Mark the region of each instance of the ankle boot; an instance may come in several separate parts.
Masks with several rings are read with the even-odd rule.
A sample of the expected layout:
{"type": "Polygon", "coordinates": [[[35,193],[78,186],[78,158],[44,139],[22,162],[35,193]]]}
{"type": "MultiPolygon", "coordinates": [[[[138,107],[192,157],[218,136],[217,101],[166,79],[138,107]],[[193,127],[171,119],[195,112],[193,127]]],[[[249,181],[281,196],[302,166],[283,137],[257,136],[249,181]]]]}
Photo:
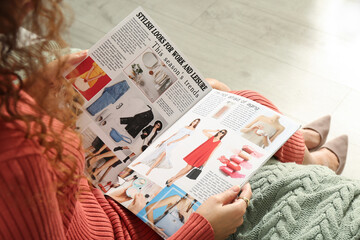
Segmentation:
{"type": "Polygon", "coordinates": [[[122,161],[125,163],[131,158],[128,156],[122,161]]]}

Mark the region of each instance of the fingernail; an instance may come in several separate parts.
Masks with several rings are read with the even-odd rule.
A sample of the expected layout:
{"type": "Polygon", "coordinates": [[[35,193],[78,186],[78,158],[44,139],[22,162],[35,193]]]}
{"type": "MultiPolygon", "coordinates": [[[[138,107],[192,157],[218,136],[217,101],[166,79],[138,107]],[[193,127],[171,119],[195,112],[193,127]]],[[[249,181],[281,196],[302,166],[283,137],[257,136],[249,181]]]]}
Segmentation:
{"type": "Polygon", "coordinates": [[[231,188],[234,192],[238,193],[240,190],[240,186],[236,185],[231,188]]]}
{"type": "Polygon", "coordinates": [[[79,56],[83,56],[87,55],[88,50],[85,50],[81,51],[77,54],[79,54],[79,56]]]}

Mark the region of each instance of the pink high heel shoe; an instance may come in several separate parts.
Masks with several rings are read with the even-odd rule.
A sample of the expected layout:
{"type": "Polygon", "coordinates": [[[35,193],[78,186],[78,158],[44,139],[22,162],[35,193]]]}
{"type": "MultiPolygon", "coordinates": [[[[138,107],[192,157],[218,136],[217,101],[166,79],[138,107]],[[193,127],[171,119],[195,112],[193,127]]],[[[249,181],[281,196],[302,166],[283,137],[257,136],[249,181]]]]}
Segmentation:
{"type": "Polygon", "coordinates": [[[346,161],[347,154],[348,148],[348,136],[346,135],[342,135],[328,142],[322,147],[320,148],[326,148],[335,154],[339,162],[339,164],[338,169],[334,172],[338,175],[340,175],[342,172],[344,168],[346,161]]]}
{"type": "Polygon", "coordinates": [[[326,116],[320,118],[304,126],[303,129],[307,129],[312,130],[316,132],[320,135],[320,142],[316,147],[311,149],[311,151],[315,151],[319,149],[326,141],[329,131],[330,127],[331,117],[330,115],[326,115],[326,116]]]}

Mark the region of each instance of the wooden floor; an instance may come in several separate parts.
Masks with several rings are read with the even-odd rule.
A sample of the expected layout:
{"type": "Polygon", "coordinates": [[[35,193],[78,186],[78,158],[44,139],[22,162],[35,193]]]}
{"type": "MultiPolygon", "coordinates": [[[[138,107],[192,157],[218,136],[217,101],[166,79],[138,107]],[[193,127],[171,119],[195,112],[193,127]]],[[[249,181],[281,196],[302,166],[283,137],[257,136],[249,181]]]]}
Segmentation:
{"type": "Polygon", "coordinates": [[[360,113],[358,104],[360,104],[360,1],[354,0],[196,0],[147,0],[80,0],[72,1],[66,0],[73,10],[73,23],[69,31],[68,40],[72,47],[85,49],[91,46],[140,4],[145,9],[178,47],[206,77],[216,78],[226,83],[233,89],[250,89],[258,91],[273,101],[283,113],[304,124],[324,115],[331,114],[333,119],[329,139],[345,133],[349,135],[350,144],[347,163],[343,175],[348,177],[360,179],[360,113]]]}

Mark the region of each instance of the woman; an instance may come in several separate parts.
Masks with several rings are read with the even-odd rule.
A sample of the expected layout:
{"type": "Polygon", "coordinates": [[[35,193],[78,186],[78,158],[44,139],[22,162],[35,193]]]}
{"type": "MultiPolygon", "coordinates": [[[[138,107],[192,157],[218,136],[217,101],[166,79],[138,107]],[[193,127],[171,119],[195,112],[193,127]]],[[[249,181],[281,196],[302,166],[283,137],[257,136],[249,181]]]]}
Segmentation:
{"type": "Polygon", "coordinates": [[[122,147],[120,146],[114,148],[114,151],[116,151],[128,149],[131,151],[131,154],[126,157],[123,161],[125,163],[131,158],[138,155],[142,152],[150,145],[157,135],[160,130],[161,132],[162,126],[162,122],[158,120],[156,121],[155,121],[154,125],[150,125],[143,129],[142,132],[140,139],[137,140],[134,144],[127,146],[122,147]]]}
{"type": "Polygon", "coordinates": [[[279,135],[284,131],[284,126],[281,125],[279,121],[280,117],[279,115],[273,115],[272,117],[264,116],[260,116],[244,127],[241,131],[243,133],[242,136],[252,142],[263,148],[268,147],[275,139],[279,135]]]}
{"type": "Polygon", "coordinates": [[[223,138],[227,134],[227,130],[223,129],[224,130],[203,130],[203,134],[209,139],[198,147],[185,157],[184,156],[184,160],[188,164],[182,169],[173,177],[166,181],[166,186],[171,186],[175,181],[183,176],[189,172],[195,167],[199,168],[200,167],[204,167],[214,151],[219,147],[223,138]],[[210,132],[216,132],[215,135],[210,134],[210,132]]]}
{"type": "MultiPolygon", "coordinates": [[[[52,39],[64,45],[60,32],[64,22],[59,0],[3,0],[0,10],[0,55],[0,152],[0,188],[2,192],[0,200],[0,212],[1,218],[0,230],[1,236],[6,239],[123,239],[127,236],[140,239],[160,239],[157,235],[140,220],[109,198],[105,198],[100,190],[91,188],[83,177],[84,155],[78,135],[72,130],[75,126],[78,104],[74,103],[74,92],[70,84],[62,76],[64,67],[78,63],[86,57],[86,51],[62,58],[48,65],[43,51],[48,50],[56,55],[57,51],[52,51],[48,44],[52,39]],[[31,48],[18,48],[19,30],[24,23],[25,16],[28,29],[43,39],[31,48]],[[48,91],[38,91],[44,88],[48,91]],[[19,75],[20,70],[23,74],[19,75]]],[[[227,191],[210,198],[193,213],[185,225],[170,239],[223,239],[233,232],[242,224],[247,205],[244,199],[252,198],[250,185],[245,185],[238,199],[240,188],[235,186],[227,191]]]]}
{"type": "MultiPolygon", "coordinates": [[[[79,137],[74,131],[79,105],[74,100],[75,92],[70,83],[62,77],[65,67],[81,62],[86,56],[86,51],[62,58],[48,65],[44,53],[46,49],[57,56],[58,52],[50,48],[49,42],[55,40],[65,46],[60,36],[64,21],[59,0],[6,0],[1,2],[0,15],[0,55],[0,147],[1,151],[0,162],[0,187],[2,191],[0,202],[1,217],[0,236],[5,239],[124,239],[129,236],[140,239],[160,239],[155,232],[135,216],[109,198],[105,198],[99,190],[90,188],[87,181],[83,176],[84,164],[84,154],[79,137]],[[38,35],[41,41],[29,48],[20,48],[18,42],[19,27],[25,24],[25,17],[28,30],[38,35]]],[[[189,238],[211,238],[218,227],[217,235],[224,237],[231,233],[241,222],[246,206],[245,201],[240,199],[227,207],[234,208],[238,221],[227,226],[218,225],[216,218],[225,218],[225,209],[214,200],[205,205],[202,211],[192,214],[189,220],[173,239],[182,239],[182,234],[186,233],[189,238]],[[214,218],[207,213],[206,205],[217,206],[220,214],[214,218]],[[198,232],[191,229],[198,225],[204,226],[198,232]]],[[[235,199],[240,188],[225,193],[219,197],[224,202],[230,198],[235,199]]],[[[250,198],[251,191],[248,187],[245,197],[250,198]]]]}
{"type": "Polygon", "coordinates": [[[177,144],[191,135],[196,128],[200,121],[199,117],[193,121],[189,125],[182,128],[177,132],[172,135],[168,138],[164,140],[158,145],[156,150],[151,154],[151,158],[147,159],[142,162],[138,162],[132,165],[133,167],[140,164],[145,164],[150,166],[150,168],[145,175],[149,175],[154,168],[171,168],[172,166],[170,159],[170,155],[172,151],[177,145],[177,144]]]}

